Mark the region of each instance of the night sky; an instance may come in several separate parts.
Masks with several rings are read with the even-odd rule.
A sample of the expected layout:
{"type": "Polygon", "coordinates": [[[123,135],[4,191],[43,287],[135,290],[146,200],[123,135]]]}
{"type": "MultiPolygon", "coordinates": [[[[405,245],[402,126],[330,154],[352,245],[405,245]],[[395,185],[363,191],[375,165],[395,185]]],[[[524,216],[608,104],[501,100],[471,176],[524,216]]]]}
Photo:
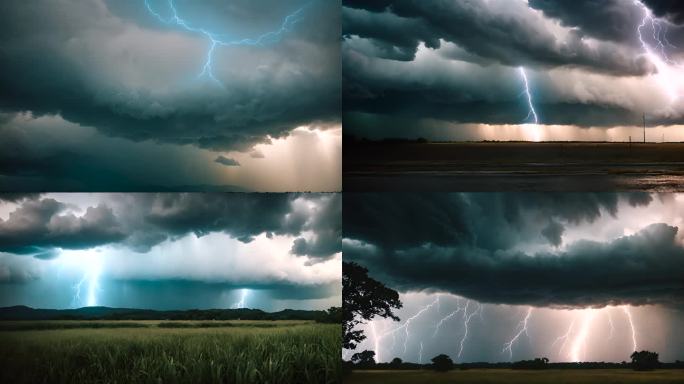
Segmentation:
{"type": "Polygon", "coordinates": [[[594,140],[625,141],[642,137],[642,113],[646,115],[648,141],[683,141],[684,136],[684,10],[680,1],[644,0],[568,1],[546,0],[473,0],[453,1],[387,0],[371,2],[344,0],[342,13],[343,109],[345,134],[377,139],[388,137],[424,138],[446,140],[594,140]]]}
{"type": "Polygon", "coordinates": [[[340,53],[340,3],[336,1],[281,0],[269,1],[248,1],[84,0],[30,1],[3,1],[0,5],[0,170],[1,190],[84,191],[215,190],[242,191],[337,191],[341,188],[340,53]]]}
{"type": "Polygon", "coordinates": [[[284,309],[324,309],[341,304],[341,194],[72,194],[38,195],[0,194],[0,306],[23,305],[41,308],[69,308],[92,306],[164,309],[218,308],[248,307],[272,311],[284,309]]]}
{"type": "Polygon", "coordinates": [[[491,194],[349,194],[345,195],[343,249],[345,261],[354,261],[368,268],[371,276],[399,291],[405,307],[398,311],[401,322],[380,319],[364,326],[368,339],[357,348],[375,350],[382,362],[398,356],[406,361],[425,362],[440,353],[446,353],[459,362],[519,360],[545,356],[554,361],[624,361],[636,348],[660,352],[661,362],[684,359],[684,339],[680,331],[684,322],[684,196],[672,194],[542,194],[520,193],[491,194]]]}

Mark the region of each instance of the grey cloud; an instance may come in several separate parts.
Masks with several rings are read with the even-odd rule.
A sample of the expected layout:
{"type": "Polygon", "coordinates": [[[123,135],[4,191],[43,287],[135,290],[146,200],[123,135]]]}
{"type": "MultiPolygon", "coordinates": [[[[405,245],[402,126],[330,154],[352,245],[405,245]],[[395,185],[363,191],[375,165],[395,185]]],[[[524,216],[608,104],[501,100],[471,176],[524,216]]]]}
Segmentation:
{"type": "Polygon", "coordinates": [[[507,249],[520,242],[549,242],[542,232],[552,221],[574,224],[592,222],[604,215],[617,216],[619,200],[628,198],[617,194],[595,194],[589,193],[569,194],[510,193],[457,194],[435,193],[413,194],[409,193],[379,194],[345,194],[344,211],[344,237],[368,242],[381,247],[395,250],[416,247],[429,243],[441,246],[449,246],[455,244],[467,244],[474,247],[495,250],[507,249]],[[537,218],[531,222],[527,219],[530,215],[537,218]]]}
{"type": "MultiPolygon", "coordinates": [[[[564,65],[586,67],[596,71],[620,75],[638,75],[648,73],[651,69],[644,61],[636,59],[632,50],[600,41],[601,49],[594,49],[584,42],[582,34],[571,30],[562,42],[543,25],[543,20],[530,11],[526,4],[508,1],[470,2],[396,0],[389,7],[390,12],[379,13],[376,9],[365,10],[352,8],[346,12],[343,22],[343,30],[346,35],[355,35],[380,41],[379,47],[387,42],[400,49],[412,49],[414,53],[419,43],[424,42],[428,48],[438,48],[440,39],[452,42],[479,56],[494,59],[506,65],[560,66],[564,65]]],[[[386,47],[379,51],[389,52],[386,47]]],[[[357,2],[351,6],[360,6],[357,2]]]]}
{"type": "Polygon", "coordinates": [[[223,232],[243,242],[249,242],[261,234],[289,235],[297,238],[293,246],[294,254],[320,260],[328,259],[341,250],[341,196],[337,194],[273,194],[160,193],[156,194],[116,194],[109,196],[105,203],[87,208],[81,217],[67,211],[69,206],[54,199],[25,200],[12,212],[7,220],[0,222],[0,251],[11,253],[33,255],[38,258],[51,258],[58,249],[81,249],[110,244],[119,244],[140,252],[147,252],[152,247],[168,239],[173,240],[192,233],[199,237],[214,232],[223,232]],[[302,245],[303,236],[310,237],[302,245]]]}
{"type": "Polygon", "coordinates": [[[240,164],[237,160],[220,155],[215,159],[215,162],[221,164],[225,166],[239,166],[240,164]]]}
{"type": "MultiPolygon", "coordinates": [[[[215,60],[226,65],[214,64],[218,75],[224,82],[226,89],[200,82],[186,83],[200,71],[207,44],[201,37],[175,30],[153,28],[122,18],[122,12],[115,14],[102,3],[93,1],[38,2],[3,2],[0,6],[0,36],[3,40],[0,55],[4,67],[0,77],[0,109],[12,111],[32,111],[36,116],[58,113],[67,120],[95,128],[105,134],[137,141],[149,140],[225,150],[245,150],[272,137],[282,137],[294,127],[316,121],[339,121],[339,23],[335,1],[315,2],[307,9],[305,19],[298,23],[276,44],[263,47],[233,47],[217,50],[215,60]],[[174,44],[176,48],[164,50],[164,44],[174,44]],[[146,53],[154,45],[157,55],[146,53]],[[39,66],[26,64],[40,62],[39,66]]],[[[234,11],[251,15],[256,10],[246,2],[234,6],[234,11]]],[[[142,1],[134,4],[139,15],[147,14],[142,1]]],[[[275,1],[272,11],[285,9],[275,1]]],[[[304,2],[288,2],[293,7],[304,2]]]]}
{"type": "Polygon", "coordinates": [[[345,257],[363,263],[384,278],[385,282],[401,290],[427,290],[445,291],[484,302],[571,308],[589,306],[663,304],[673,306],[684,306],[684,249],[675,239],[677,228],[662,224],[652,224],[634,235],[623,237],[607,243],[580,241],[569,245],[564,252],[528,254],[507,250],[498,252],[464,246],[444,246],[430,245],[386,253],[377,257],[370,257],[359,249],[344,249],[345,257]]]}
{"type": "Polygon", "coordinates": [[[551,220],[545,228],[541,232],[542,235],[549,240],[550,243],[555,246],[560,246],[562,242],[562,235],[565,229],[563,225],[557,222],[558,221],[551,220]]]}
{"type": "Polygon", "coordinates": [[[0,251],[22,254],[29,254],[46,255],[48,250],[56,248],[83,249],[106,243],[123,240],[125,236],[110,208],[103,205],[88,208],[83,216],[78,217],[71,213],[63,213],[68,206],[53,199],[25,200],[15,211],[11,212],[8,219],[0,222],[0,251]]]}

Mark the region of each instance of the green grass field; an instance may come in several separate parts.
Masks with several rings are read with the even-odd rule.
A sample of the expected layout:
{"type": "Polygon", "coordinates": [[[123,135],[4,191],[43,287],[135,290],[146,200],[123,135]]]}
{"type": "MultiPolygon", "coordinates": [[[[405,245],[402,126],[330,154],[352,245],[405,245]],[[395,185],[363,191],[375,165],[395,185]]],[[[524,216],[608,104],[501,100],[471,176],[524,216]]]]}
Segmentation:
{"type": "Polygon", "coordinates": [[[665,384],[684,383],[684,370],[659,370],[647,372],[638,372],[626,369],[558,370],[528,371],[504,369],[474,369],[470,370],[456,370],[445,373],[438,373],[431,371],[355,371],[343,381],[347,383],[361,384],[370,383],[396,384],[411,383],[448,383],[489,384],[503,383],[512,384],[577,384],[594,383],[599,384],[646,383],[665,384]]]}
{"type": "Polygon", "coordinates": [[[14,321],[0,323],[0,383],[236,383],[339,383],[340,372],[341,329],[339,325],[297,321],[220,321],[215,322],[167,321],[14,321]]]}

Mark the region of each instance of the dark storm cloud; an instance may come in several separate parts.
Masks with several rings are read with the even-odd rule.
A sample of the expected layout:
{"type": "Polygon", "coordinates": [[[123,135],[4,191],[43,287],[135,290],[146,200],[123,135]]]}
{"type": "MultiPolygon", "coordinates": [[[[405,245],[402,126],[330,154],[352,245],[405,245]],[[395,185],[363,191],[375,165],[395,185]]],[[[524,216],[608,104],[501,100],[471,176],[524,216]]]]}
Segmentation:
{"type": "Polygon", "coordinates": [[[660,17],[665,17],[677,24],[682,25],[684,24],[684,2],[677,0],[642,0],[644,4],[645,4],[652,10],[654,14],[660,17]]]}
{"type": "Polygon", "coordinates": [[[88,207],[84,215],[79,217],[69,213],[62,214],[68,206],[53,199],[25,200],[15,211],[11,212],[8,219],[0,222],[0,251],[18,254],[33,254],[40,258],[51,258],[49,250],[55,248],[84,249],[106,243],[123,240],[125,236],[110,208],[103,205],[88,207]]]}
{"type": "Polygon", "coordinates": [[[546,16],[559,20],[565,27],[579,27],[584,34],[604,40],[609,40],[623,43],[634,44],[638,43],[635,38],[635,26],[639,25],[644,15],[641,9],[627,5],[625,0],[586,0],[570,1],[544,0],[529,0],[529,6],[542,11],[546,16]]]}
{"type": "Polygon", "coordinates": [[[243,242],[249,242],[262,233],[298,237],[293,246],[293,253],[317,260],[327,260],[341,249],[341,197],[337,194],[214,194],[208,193],[162,194],[129,194],[113,195],[105,203],[87,208],[81,217],[67,211],[68,205],[51,198],[22,201],[6,221],[0,221],[0,252],[34,255],[39,258],[52,258],[57,248],[70,249],[81,249],[110,244],[119,244],[140,252],[147,252],[152,247],[166,240],[173,240],[192,233],[199,237],[214,232],[223,232],[243,242]]]}
{"type": "Polygon", "coordinates": [[[35,199],[41,195],[38,193],[1,193],[0,196],[0,201],[11,202],[20,202],[27,199],[35,199]]]}
{"type": "MultiPolygon", "coordinates": [[[[630,304],[635,305],[653,304],[684,305],[684,249],[675,239],[677,228],[662,224],[653,224],[634,235],[621,238],[608,243],[585,241],[574,243],[563,252],[527,254],[513,251],[490,252],[464,247],[441,247],[432,245],[395,252],[389,257],[393,262],[371,259],[366,265],[387,277],[388,283],[402,290],[443,290],[482,302],[561,307],[580,307],[630,304]]],[[[365,259],[352,251],[361,263],[365,259]]]]}
{"type": "MultiPolygon", "coordinates": [[[[653,110],[653,105],[641,105],[644,101],[624,102],[610,95],[614,89],[633,82],[644,81],[658,70],[646,56],[638,38],[637,28],[645,17],[645,9],[630,0],[591,0],[569,1],[552,0],[510,1],[445,1],[394,0],[377,2],[344,1],[342,14],[343,36],[342,56],[343,74],[343,116],[347,134],[369,137],[391,129],[392,133],[383,137],[430,137],[421,126],[426,124],[426,119],[466,124],[525,124],[530,109],[520,95],[523,88],[517,67],[526,68],[535,105],[543,124],[568,125],[584,127],[638,126],[643,110],[653,110]],[[606,84],[592,84],[586,75],[603,80],[606,84]],[[416,55],[421,44],[426,50],[419,59],[416,55]],[[371,123],[358,115],[376,116],[371,123]],[[392,123],[401,118],[401,124],[392,123]]],[[[673,45],[665,44],[663,49],[672,59],[681,56],[680,46],[684,43],[684,27],[646,24],[642,32],[649,44],[657,45],[650,35],[666,36],[673,45]]],[[[681,112],[653,115],[649,125],[681,124],[681,112]]],[[[671,17],[677,14],[674,6],[670,11],[671,17]]]]}
{"type": "Polygon", "coordinates": [[[221,164],[225,166],[239,166],[240,164],[237,160],[220,155],[215,160],[215,162],[221,164]]]}
{"type": "Polygon", "coordinates": [[[655,303],[679,306],[684,305],[684,249],[676,237],[678,228],[662,224],[651,224],[632,236],[624,236],[610,242],[576,241],[561,249],[546,247],[547,251],[538,251],[544,242],[556,246],[560,245],[565,223],[593,222],[604,214],[618,216],[620,200],[632,205],[649,204],[648,200],[639,196],[608,194],[549,195],[531,194],[398,195],[352,194],[344,199],[345,225],[344,258],[348,261],[356,261],[368,267],[375,276],[396,289],[443,291],[485,302],[542,306],[577,307],[631,304],[637,305],[655,303]]]}
{"type": "MultiPolygon", "coordinates": [[[[583,34],[573,30],[560,42],[542,22],[523,2],[499,1],[490,2],[440,1],[396,0],[389,7],[389,12],[378,12],[378,7],[374,5],[360,9],[351,7],[363,7],[359,2],[352,2],[349,7],[343,10],[343,33],[376,40],[381,51],[387,52],[386,44],[390,44],[402,51],[410,50],[415,54],[420,41],[430,48],[440,48],[440,39],[454,43],[476,55],[514,66],[527,65],[557,66],[562,65],[587,67],[593,70],[618,75],[639,75],[647,73],[649,67],[643,60],[639,60],[617,46],[606,44],[599,50],[593,49],[582,40],[583,34]]],[[[407,54],[402,59],[413,60],[407,54]]]]}
{"type": "Polygon", "coordinates": [[[615,216],[618,210],[619,194],[524,194],[511,193],[493,194],[455,194],[433,193],[421,194],[399,193],[388,196],[384,194],[348,194],[343,205],[344,215],[344,237],[368,242],[383,248],[400,249],[415,247],[428,243],[444,246],[455,244],[466,244],[491,250],[506,249],[520,242],[535,240],[549,242],[541,232],[552,222],[578,224],[584,222],[592,222],[605,214],[615,216]],[[534,219],[531,224],[528,219],[531,215],[534,219]]]}
{"type": "MultiPolygon", "coordinates": [[[[0,76],[0,108],[6,111],[31,111],[34,115],[59,114],[65,119],[86,126],[92,126],[107,135],[138,141],[145,140],[191,145],[214,149],[246,149],[255,143],[267,141],[268,136],[281,137],[297,126],[315,121],[339,121],[339,3],[335,1],[316,1],[306,8],[304,17],[277,43],[262,47],[229,47],[216,50],[214,68],[224,87],[193,80],[201,70],[208,43],[207,38],[158,24],[146,10],[142,0],[117,6],[94,0],[50,2],[31,0],[2,2],[0,8],[0,56],[3,66],[0,76]]],[[[220,25],[217,17],[229,11],[242,21],[239,25],[248,29],[244,20],[259,19],[262,7],[267,9],[263,22],[242,33],[256,33],[257,27],[277,30],[285,16],[303,5],[304,1],[274,2],[270,5],[263,2],[257,8],[249,2],[232,3],[215,12],[205,9],[197,11],[188,3],[184,7],[187,12],[213,25],[220,25]]],[[[237,30],[224,31],[236,34],[237,30]]]]}

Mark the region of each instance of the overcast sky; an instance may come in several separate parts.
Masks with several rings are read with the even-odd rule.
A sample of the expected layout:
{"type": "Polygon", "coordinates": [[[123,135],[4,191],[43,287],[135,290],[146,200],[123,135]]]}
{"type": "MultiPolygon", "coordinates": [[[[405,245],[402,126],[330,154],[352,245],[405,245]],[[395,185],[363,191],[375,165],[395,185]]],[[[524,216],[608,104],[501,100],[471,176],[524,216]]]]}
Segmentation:
{"type": "Polygon", "coordinates": [[[456,140],[600,140],[627,141],[629,136],[641,137],[642,113],[646,114],[649,141],[684,140],[684,10],[681,2],[654,0],[561,1],[557,0],[470,0],[454,1],[386,0],[369,2],[344,0],[342,13],[343,111],[346,134],[372,138],[393,137],[421,137],[456,140]],[[524,91],[527,80],[529,95],[524,91]]]}
{"type": "Polygon", "coordinates": [[[384,362],[397,356],[408,361],[421,361],[420,347],[423,343],[422,363],[442,352],[459,361],[509,361],[545,356],[554,361],[626,361],[633,348],[655,350],[664,362],[684,359],[684,339],[679,331],[684,325],[684,198],[680,195],[618,194],[508,194],[349,194],[345,195],[343,251],[345,260],[358,262],[368,268],[372,276],[400,292],[405,307],[398,311],[400,322],[378,320],[374,324],[365,326],[368,340],[358,348],[376,350],[384,362]],[[505,345],[514,338],[511,348],[505,345]]]}
{"type": "Polygon", "coordinates": [[[97,305],[159,309],[228,308],[237,306],[244,294],[243,306],[271,311],[287,308],[322,309],[341,304],[341,195],[335,194],[163,194],[68,194],[22,195],[0,194],[0,306],[21,305],[44,308],[65,308],[97,305]]]}
{"type": "Polygon", "coordinates": [[[238,1],[141,0],[121,1],[106,0],[10,1],[0,3],[0,59],[4,65],[0,75],[0,184],[4,190],[87,191],[183,189],[188,190],[336,191],[341,188],[340,51],[340,3],[334,0],[238,1]]]}

